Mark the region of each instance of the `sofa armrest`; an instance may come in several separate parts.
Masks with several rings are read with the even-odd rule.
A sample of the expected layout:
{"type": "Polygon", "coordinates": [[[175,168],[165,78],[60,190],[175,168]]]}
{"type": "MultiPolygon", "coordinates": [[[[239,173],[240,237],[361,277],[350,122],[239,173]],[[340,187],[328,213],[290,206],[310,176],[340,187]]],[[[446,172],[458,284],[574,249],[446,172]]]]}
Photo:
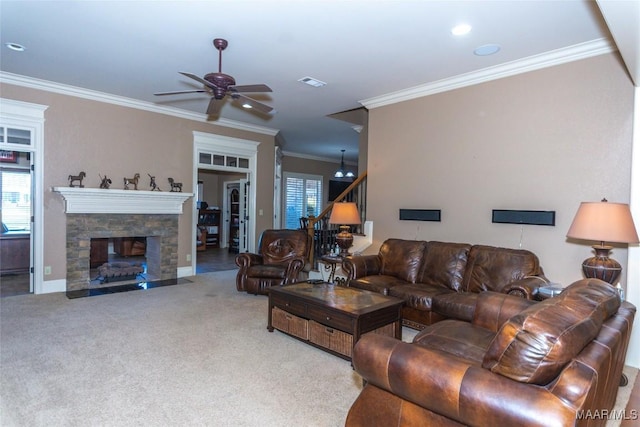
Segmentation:
{"type": "Polygon", "coordinates": [[[542,276],[526,276],[528,277],[509,283],[502,288],[500,292],[531,300],[535,300],[539,288],[548,285],[548,280],[542,276]]]}
{"type": "Polygon", "coordinates": [[[306,257],[299,256],[289,260],[286,269],[284,285],[297,282],[298,277],[299,273],[303,271],[307,262],[306,257]]]}
{"type": "Polygon", "coordinates": [[[261,255],[250,253],[241,253],[235,256],[235,261],[236,265],[238,265],[241,269],[251,267],[249,266],[263,264],[263,258],[261,255]]]}
{"type": "Polygon", "coordinates": [[[433,412],[467,425],[501,425],[560,426],[573,425],[576,420],[575,406],[556,396],[544,387],[517,382],[447,354],[380,335],[372,334],[361,337],[354,349],[353,366],[367,383],[367,387],[373,385],[433,412]]]}
{"type": "Polygon", "coordinates": [[[379,275],[381,268],[381,261],[379,255],[367,255],[363,256],[351,256],[347,257],[343,260],[342,267],[343,271],[347,278],[347,280],[350,280],[371,275],[379,275]]]}

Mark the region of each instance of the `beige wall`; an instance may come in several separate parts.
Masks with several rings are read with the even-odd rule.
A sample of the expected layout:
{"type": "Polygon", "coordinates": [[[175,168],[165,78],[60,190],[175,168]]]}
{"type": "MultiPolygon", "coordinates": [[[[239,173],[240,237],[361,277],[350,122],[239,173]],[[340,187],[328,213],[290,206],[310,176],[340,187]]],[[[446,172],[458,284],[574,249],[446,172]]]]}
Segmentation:
{"type": "MultiPolygon", "coordinates": [[[[603,196],[613,202],[630,202],[630,184],[633,98],[633,86],[616,53],[601,56],[374,109],[369,114],[368,189],[368,219],[374,222],[374,243],[368,252],[376,252],[383,240],[392,237],[477,243],[529,249],[538,255],[548,277],[566,286],[581,277],[580,264],[591,255],[590,242],[568,242],[565,235],[581,201],[599,201],[603,196]],[[497,224],[491,222],[491,209],[555,210],[556,227],[497,224]],[[442,210],[442,223],[398,221],[398,208],[433,208],[442,210]]],[[[626,268],[628,250],[624,247],[616,247],[611,255],[626,268]]],[[[627,283],[624,270],[621,284],[627,283]]]]}
{"type": "MultiPolygon", "coordinates": [[[[86,172],[85,186],[97,188],[100,182],[98,174],[106,175],[113,180],[112,188],[122,188],[124,176],[133,176],[137,172],[141,174],[141,184],[138,189],[148,190],[149,178],[147,174],[155,175],[161,190],[168,191],[168,176],[183,184],[183,191],[192,193],[193,161],[193,130],[258,141],[257,206],[265,210],[267,214],[273,211],[273,161],[274,137],[255,133],[221,127],[211,123],[199,122],[131,108],[38,90],[3,84],[0,88],[3,98],[46,105],[44,136],[44,265],[52,266],[52,273],[45,280],[64,279],[66,274],[64,205],[61,197],[51,191],[51,187],[68,185],[67,176],[82,171],[86,172]]],[[[195,203],[190,199],[184,204],[184,211],[179,220],[179,244],[178,267],[190,266],[186,259],[191,252],[193,231],[191,210],[195,203]]],[[[270,222],[257,219],[256,228],[257,234],[270,222]]]]}

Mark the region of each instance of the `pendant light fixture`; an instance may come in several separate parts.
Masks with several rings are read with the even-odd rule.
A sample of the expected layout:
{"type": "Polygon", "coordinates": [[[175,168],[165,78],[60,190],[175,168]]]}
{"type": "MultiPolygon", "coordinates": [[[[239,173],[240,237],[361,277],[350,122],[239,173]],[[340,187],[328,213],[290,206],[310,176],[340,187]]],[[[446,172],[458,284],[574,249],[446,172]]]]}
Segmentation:
{"type": "Polygon", "coordinates": [[[352,178],[355,176],[353,172],[349,171],[345,171],[344,155],[345,149],[340,150],[342,153],[340,169],[335,172],[334,177],[337,178],[342,178],[344,177],[348,178],[352,178]]]}

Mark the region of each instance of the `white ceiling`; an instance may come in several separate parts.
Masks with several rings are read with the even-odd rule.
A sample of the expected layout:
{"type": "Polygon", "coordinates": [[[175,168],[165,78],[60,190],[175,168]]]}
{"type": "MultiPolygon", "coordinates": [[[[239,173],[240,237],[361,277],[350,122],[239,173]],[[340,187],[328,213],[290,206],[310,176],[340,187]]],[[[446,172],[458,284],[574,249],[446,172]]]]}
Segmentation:
{"type": "Polygon", "coordinates": [[[627,66],[638,85],[638,17],[640,10],[636,1],[600,1],[612,5],[611,21],[625,21],[610,33],[597,3],[579,0],[559,1],[414,1],[344,0],[172,1],[0,1],[0,69],[5,77],[16,74],[201,113],[205,112],[209,99],[206,93],[157,97],[152,93],[197,88],[197,83],[177,73],[184,70],[200,76],[217,70],[218,58],[211,39],[218,37],[227,39],[230,45],[223,53],[222,71],[235,77],[237,85],[265,83],[274,90],[265,97],[255,93],[254,97],[274,107],[277,112],[270,116],[258,116],[227,102],[219,116],[225,119],[280,130],[285,151],[338,160],[344,148],[347,160],[357,159],[358,135],[353,124],[326,116],[366,106],[370,108],[405,97],[421,95],[456,82],[467,81],[471,75],[493,75],[493,71],[516,70],[515,64],[543,63],[549,53],[595,52],[615,39],[625,59],[622,40],[631,38],[627,66]],[[491,56],[475,56],[474,48],[491,43],[499,44],[502,50],[491,56]],[[473,28],[467,36],[457,37],[449,32],[454,25],[467,22],[473,28]],[[324,88],[313,88],[297,81],[307,75],[328,83],[324,88]],[[16,52],[4,47],[8,41],[26,46],[25,52],[16,52]]]}

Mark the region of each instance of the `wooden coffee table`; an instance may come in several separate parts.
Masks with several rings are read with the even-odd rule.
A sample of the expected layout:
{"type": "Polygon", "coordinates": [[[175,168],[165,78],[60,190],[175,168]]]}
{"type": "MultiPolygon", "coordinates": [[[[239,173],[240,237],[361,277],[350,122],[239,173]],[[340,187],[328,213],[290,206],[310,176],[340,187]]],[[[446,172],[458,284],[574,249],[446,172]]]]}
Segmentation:
{"type": "Polygon", "coordinates": [[[290,285],[271,287],[269,291],[268,330],[272,332],[277,329],[305,342],[348,360],[352,357],[354,345],[364,333],[378,333],[402,339],[402,312],[403,300],[368,291],[324,283],[316,284],[303,282],[290,285]]]}

